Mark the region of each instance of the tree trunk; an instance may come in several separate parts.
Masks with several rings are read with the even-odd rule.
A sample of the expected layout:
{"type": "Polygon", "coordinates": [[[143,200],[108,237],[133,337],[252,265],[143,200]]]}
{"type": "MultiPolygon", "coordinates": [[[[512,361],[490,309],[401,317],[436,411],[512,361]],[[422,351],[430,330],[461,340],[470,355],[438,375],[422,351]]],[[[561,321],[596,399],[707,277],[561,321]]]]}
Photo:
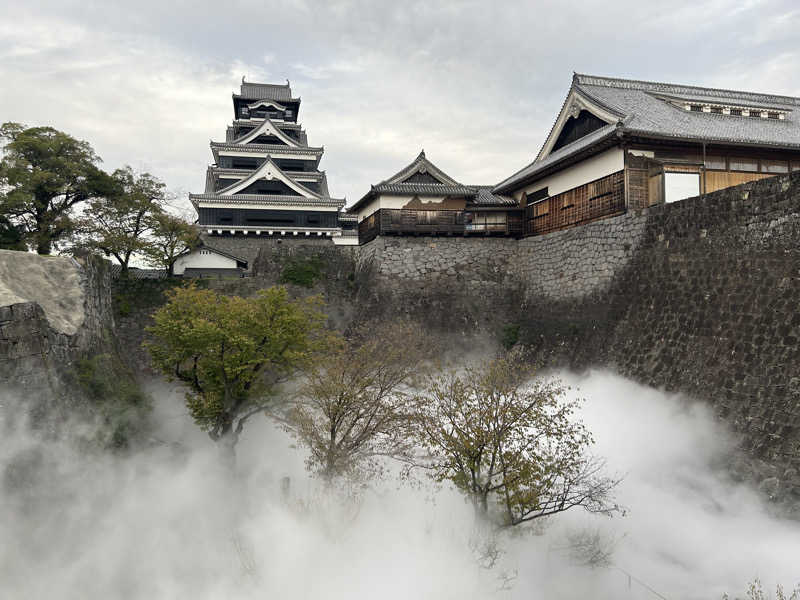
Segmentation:
{"type": "Polygon", "coordinates": [[[50,239],[45,239],[40,237],[37,242],[37,253],[41,255],[50,255],[52,250],[52,243],[50,239]]]}
{"type": "Polygon", "coordinates": [[[226,419],[215,438],[213,435],[212,438],[216,441],[221,454],[222,461],[231,472],[235,471],[236,465],[236,452],[235,448],[238,441],[238,435],[234,430],[232,420],[226,419]]]}

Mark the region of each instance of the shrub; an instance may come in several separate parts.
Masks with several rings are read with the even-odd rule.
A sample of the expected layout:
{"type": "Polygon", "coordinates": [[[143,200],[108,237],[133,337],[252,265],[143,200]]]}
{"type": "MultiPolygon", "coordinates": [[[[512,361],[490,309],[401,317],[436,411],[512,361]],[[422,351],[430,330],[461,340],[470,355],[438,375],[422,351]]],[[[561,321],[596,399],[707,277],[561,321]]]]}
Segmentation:
{"type": "Polygon", "coordinates": [[[75,377],[89,404],[92,413],[100,419],[100,427],[97,433],[97,439],[102,445],[116,449],[125,449],[142,428],[150,408],[150,400],[133,378],[111,354],[98,354],[91,357],[82,359],[77,362],[75,370],[75,377]]]}
{"type": "Polygon", "coordinates": [[[311,257],[301,257],[289,259],[284,265],[279,282],[293,284],[305,287],[312,287],[321,276],[324,264],[322,260],[318,255],[311,257]]]}
{"type": "Polygon", "coordinates": [[[509,350],[518,343],[520,334],[520,324],[509,324],[503,327],[500,338],[500,342],[504,349],[509,350]]]}

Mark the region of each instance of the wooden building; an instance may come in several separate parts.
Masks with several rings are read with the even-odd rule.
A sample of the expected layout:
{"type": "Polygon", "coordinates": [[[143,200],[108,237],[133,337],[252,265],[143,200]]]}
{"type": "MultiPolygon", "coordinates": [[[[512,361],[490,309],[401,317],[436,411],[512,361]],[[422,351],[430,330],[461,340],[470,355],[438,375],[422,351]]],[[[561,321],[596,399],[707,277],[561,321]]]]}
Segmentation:
{"type": "Polygon", "coordinates": [[[492,188],[492,194],[511,196],[524,212],[525,235],[542,234],[664,202],[671,202],[794,170],[800,170],[800,98],[775,95],[574,74],[566,100],[536,160],[492,188]]]}
{"type": "Polygon", "coordinates": [[[491,235],[517,236],[522,234],[522,212],[517,201],[510,197],[493,193],[491,185],[464,185],[450,177],[430,161],[422,150],[413,162],[389,178],[371,187],[370,191],[347,210],[356,217],[358,222],[359,242],[363,244],[380,235],[491,235]]]}
{"type": "Polygon", "coordinates": [[[340,224],[340,212],[346,201],[330,196],[325,172],[318,169],[324,148],[309,145],[306,133],[298,122],[300,99],[293,96],[289,84],[268,84],[245,82],[243,78],[239,94],[233,93],[234,120],[227,129],[225,142],[210,142],[214,163],[207,169],[205,191],[200,194],[190,194],[190,199],[198,214],[198,224],[202,232],[207,236],[293,237],[328,237],[338,244],[357,244],[355,225],[348,217],[340,224]]]}

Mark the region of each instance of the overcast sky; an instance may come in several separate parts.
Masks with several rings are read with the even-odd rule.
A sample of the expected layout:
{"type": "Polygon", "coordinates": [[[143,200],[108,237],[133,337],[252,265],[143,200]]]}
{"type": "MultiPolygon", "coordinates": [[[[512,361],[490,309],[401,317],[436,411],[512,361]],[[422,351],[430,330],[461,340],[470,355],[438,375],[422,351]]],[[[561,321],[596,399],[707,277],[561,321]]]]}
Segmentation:
{"type": "Polygon", "coordinates": [[[233,116],[231,96],[244,74],[251,82],[291,82],[294,94],[302,98],[300,117],[312,144],[326,147],[321,167],[327,171],[332,195],[355,202],[369,187],[410,163],[422,147],[438,166],[463,184],[496,183],[532,160],[549,130],[570,85],[572,72],[800,95],[800,5],[795,1],[629,2],[527,2],[345,1],[315,2],[299,0],[184,2],[180,0],[0,2],[0,120],[54,126],[91,143],[109,170],[125,164],[154,173],[180,194],[203,191],[206,165],[211,161],[208,140],[223,140],[225,128],[233,116]]]}

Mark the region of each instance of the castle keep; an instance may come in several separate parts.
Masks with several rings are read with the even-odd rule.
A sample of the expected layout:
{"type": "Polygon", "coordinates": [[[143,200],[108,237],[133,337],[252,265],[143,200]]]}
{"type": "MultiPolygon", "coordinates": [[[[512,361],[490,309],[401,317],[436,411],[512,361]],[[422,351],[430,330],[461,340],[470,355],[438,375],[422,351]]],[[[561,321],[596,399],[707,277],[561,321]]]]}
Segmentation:
{"type": "Polygon", "coordinates": [[[213,248],[213,236],[301,236],[328,237],[339,243],[355,242],[355,237],[347,235],[340,223],[340,212],[345,200],[331,197],[325,172],[318,169],[324,148],[309,145],[306,133],[298,122],[300,99],[293,96],[289,83],[282,85],[250,83],[243,80],[239,94],[233,94],[234,119],[227,129],[224,142],[210,142],[214,164],[208,168],[204,193],[190,195],[190,200],[197,211],[199,229],[211,239],[208,245],[213,248]]]}

